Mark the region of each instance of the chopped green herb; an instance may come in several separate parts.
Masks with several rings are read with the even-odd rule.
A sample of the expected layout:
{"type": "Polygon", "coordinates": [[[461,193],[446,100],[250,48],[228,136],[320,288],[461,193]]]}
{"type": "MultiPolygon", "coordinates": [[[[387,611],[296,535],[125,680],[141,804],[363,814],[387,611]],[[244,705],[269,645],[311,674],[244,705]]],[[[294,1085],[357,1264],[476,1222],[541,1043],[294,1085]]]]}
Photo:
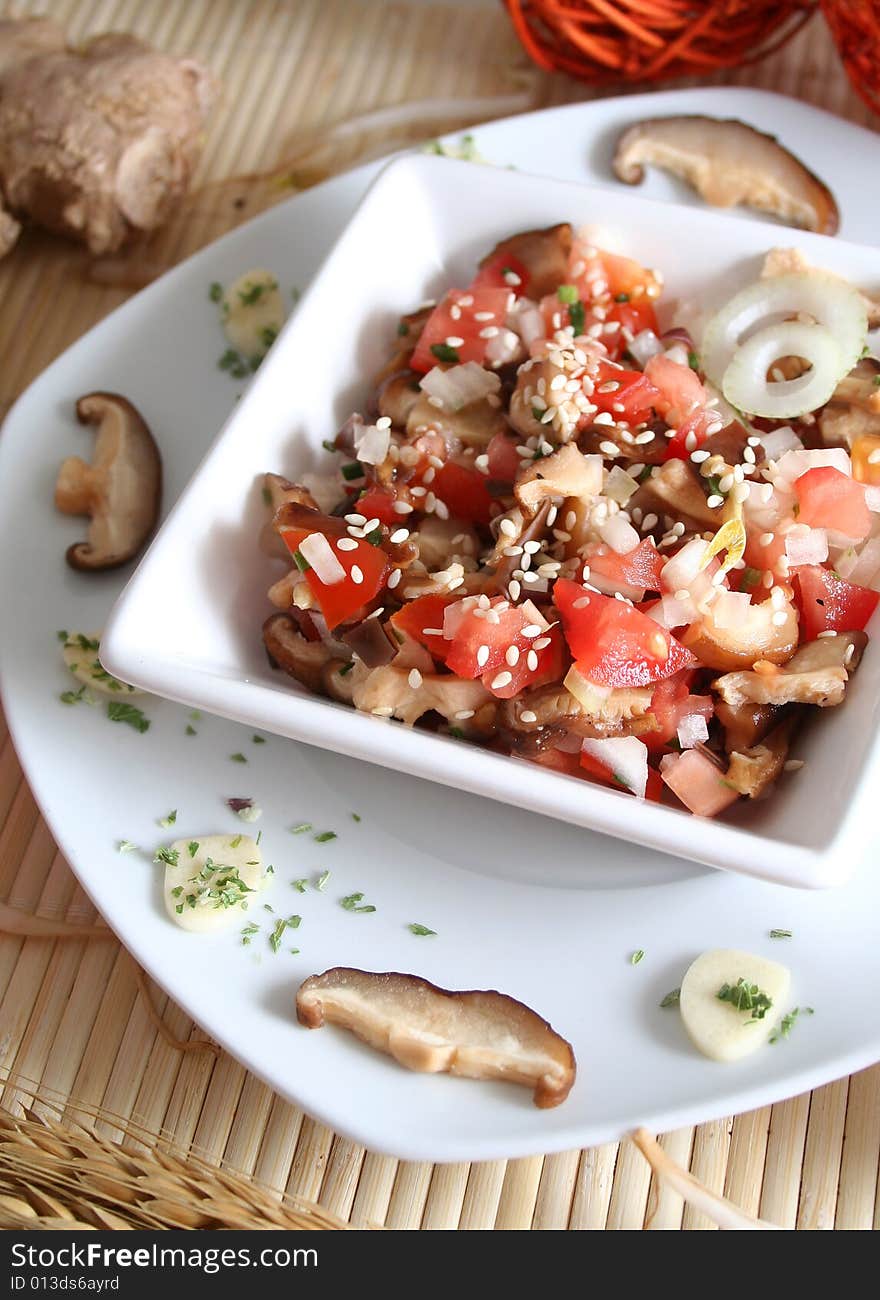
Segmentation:
{"type": "Polygon", "coordinates": [[[874,376],[872,381],[874,386],[880,386],[880,374],[874,376]]]}
{"type": "Polygon", "coordinates": [[[56,636],[59,642],[67,642],[69,634],[67,630],[59,630],[56,632],[56,636]]]}
{"type": "Polygon", "coordinates": [[[383,538],[381,527],[378,527],[368,534],[367,533],[365,540],[374,546],[378,546],[382,544],[383,538]]]}
{"type": "Polygon", "coordinates": [[[448,735],[452,738],[459,740],[463,740],[466,738],[463,729],[451,725],[448,730],[448,735]]]}
{"type": "Polygon", "coordinates": [[[232,378],[245,378],[250,372],[250,368],[243,358],[233,349],[227,349],[218,361],[218,368],[228,373],[232,378]]]}
{"type": "Polygon", "coordinates": [[[353,669],[354,665],[354,661],[352,660],[342,666],[339,670],[338,675],[343,676],[347,675],[353,669]]]}
{"type": "Polygon", "coordinates": [[[747,565],[741,572],[739,588],[740,592],[749,592],[760,584],[762,580],[762,571],[747,565]]]}
{"type": "Polygon", "coordinates": [[[639,474],[638,479],[639,484],[643,484],[652,477],[654,467],[650,465],[646,465],[639,474]]]}
{"type": "Polygon", "coordinates": [[[299,571],[304,573],[310,570],[311,566],[302,554],[300,550],[297,550],[293,556],[294,561],[299,571]]]}
{"type": "Polygon", "coordinates": [[[612,773],[612,779],[624,789],[631,790],[632,788],[629,783],[616,773],[612,773]]]}
{"type": "Polygon", "coordinates": [[[179,915],[183,913],[184,907],[182,902],[175,907],[175,913],[179,915]]]}
{"type": "Polygon", "coordinates": [[[460,357],[458,351],[453,347],[445,343],[431,345],[430,351],[439,361],[457,364],[460,363],[460,357]]]}
{"type": "Polygon", "coordinates": [[[536,421],[541,422],[544,411],[532,405],[531,412],[532,416],[536,421]]]}
{"type": "Polygon", "coordinates": [[[688,354],[688,366],[694,370],[699,370],[700,366],[700,361],[699,354],[695,351],[690,351],[688,354]]]}
{"type": "Polygon", "coordinates": [[[569,305],[569,320],[575,335],[580,335],[584,332],[585,326],[585,308],[583,303],[579,301],[569,305]]]}
{"type": "Polygon", "coordinates": [[[246,946],[251,943],[252,937],[259,932],[259,926],[252,922],[244,926],[241,932],[242,938],[242,945],[246,946]]]}
{"type": "Polygon", "coordinates": [[[247,284],[244,290],[239,291],[238,295],[242,304],[247,306],[256,304],[265,292],[274,290],[278,287],[275,281],[271,280],[267,282],[252,282],[247,284]]]}
{"type": "Polygon", "coordinates": [[[362,905],[361,901],[364,896],[363,892],[357,892],[339,899],[340,906],[345,910],[357,913],[369,913],[377,911],[374,905],[362,905]]]}
{"type": "Polygon", "coordinates": [[[626,293],[621,292],[614,296],[614,301],[620,303],[628,303],[630,300],[630,295],[626,293]]]}
{"type": "Polygon", "coordinates": [[[243,834],[237,834],[230,842],[230,848],[237,849],[240,845],[243,838],[243,834]]]}
{"type": "Polygon", "coordinates": [[[255,842],[258,847],[261,843],[262,835],[262,829],[257,834],[255,842]]]}
{"type": "Polygon", "coordinates": [[[787,1039],[790,1035],[793,1028],[800,1015],[813,1015],[815,1010],[811,1007],[795,1007],[788,1013],[782,1017],[779,1027],[769,1039],[770,1044],[775,1043],[780,1039],[787,1039]]]}
{"type": "Polygon", "coordinates": [[[211,301],[216,303],[221,301],[223,297],[223,287],[221,283],[214,281],[210,286],[209,293],[209,297],[211,301]]]}
{"type": "Polygon", "coordinates": [[[662,1008],[666,1008],[679,1005],[681,991],[680,987],[672,990],[664,996],[659,1005],[662,1008]]]}
{"type": "Polygon", "coordinates": [[[177,819],[177,811],[175,808],[164,817],[158,819],[157,823],[160,827],[165,828],[175,824],[177,819]]]}
{"type": "Polygon", "coordinates": [[[645,950],[639,949],[633,952],[630,957],[630,963],[634,966],[638,965],[645,957],[645,950]]]}
{"type": "Polygon", "coordinates": [[[788,939],[793,937],[793,931],[786,929],[771,929],[768,936],[772,939],[788,939]]]}
{"type": "Polygon", "coordinates": [[[267,351],[273,345],[276,340],[278,335],[278,331],[275,327],[267,326],[260,331],[260,339],[267,351]]]}
{"type": "Polygon", "coordinates": [[[264,910],[270,913],[274,913],[274,908],[271,904],[265,903],[263,905],[263,910],[264,910]]]}
{"type": "Polygon", "coordinates": [[[268,864],[266,868],[266,875],[275,875],[275,869],[273,864],[268,864]]]}
{"type": "Polygon", "coordinates": [[[161,847],[156,852],[154,856],[153,862],[157,864],[163,864],[177,867],[179,858],[179,851],[172,848],[161,847]]]}
{"type": "Polygon", "coordinates": [[[335,440],[322,439],[322,445],[324,449],[330,452],[335,452],[337,448],[335,440]]]}
{"type": "Polygon", "coordinates": [[[183,893],[183,886],[179,885],[170,891],[172,897],[179,898],[183,893]]]}
{"type": "Polygon", "coordinates": [[[315,884],[316,890],[320,891],[324,890],[331,874],[329,870],[326,870],[317,877],[315,884]]]}
{"type": "Polygon", "coordinates": [[[435,936],[437,932],[419,923],[410,923],[408,926],[409,931],[414,935],[419,937],[426,936],[435,936]]]}
{"type": "Polygon", "coordinates": [[[252,743],[257,744],[262,744],[266,743],[265,738],[256,734],[252,735],[252,743]]]}
{"type": "Polygon", "coordinates": [[[711,475],[704,479],[704,485],[707,490],[707,496],[718,495],[725,495],[721,492],[720,485],[720,477],[711,475]]]}
{"type": "Polygon", "coordinates": [[[111,721],[125,723],[142,734],[150,728],[150,722],[140,709],[130,704],[118,701],[109,701],[107,707],[107,716],[111,721]]]}
{"type": "Polygon", "coordinates": [[[137,851],[138,846],[129,840],[120,840],[117,845],[117,852],[122,854],[137,851]]]}
{"type": "Polygon", "coordinates": [[[264,486],[262,489],[262,495],[263,503],[268,507],[272,505],[272,494],[269,488],[264,486]]]}
{"type": "Polygon", "coordinates": [[[84,701],[85,696],[86,686],[84,685],[77,690],[69,690],[61,693],[59,697],[60,701],[67,705],[73,705],[84,701]]]}
{"type": "Polygon", "coordinates": [[[716,995],[719,1000],[728,1002],[738,1010],[751,1012],[750,1021],[763,1020],[768,1010],[772,1008],[772,1001],[757,985],[749,983],[741,976],[735,985],[724,984],[716,995]]]}
{"type": "Polygon", "coordinates": [[[355,812],[351,812],[350,817],[357,823],[361,823],[362,819],[361,815],[355,812]]]}
{"type": "Polygon", "coordinates": [[[198,734],[195,728],[191,724],[187,724],[185,731],[185,736],[195,736],[198,734]]]}
{"type": "Polygon", "coordinates": [[[573,304],[579,301],[579,297],[577,287],[572,284],[561,284],[557,290],[557,297],[560,302],[564,304],[573,304]]]}
{"type": "Polygon", "coordinates": [[[363,467],[359,462],[355,461],[346,464],[341,467],[341,472],[344,479],[348,481],[352,481],[364,477],[364,471],[363,467]]]}
{"type": "Polygon", "coordinates": [[[241,752],[237,752],[229,756],[230,761],[243,764],[248,761],[245,755],[241,752]]]}
{"type": "Polygon", "coordinates": [[[81,633],[74,634],[73,640],[68,642],[68,645],[77,647],[85,652],[96,653],[100,648],[100,643],[98,639],[90,638],[81,633]]]}
{"type": "Polygon", "coordinates": [[[189,718],[193,721],[198,721],[202,719],[202,714],[200,710],[194,709],[188,714],[189,718]]]}
{"type": "Polygon", "coordinates": [[[297,955],[302,951],[298,948],[291,948],[290,950],[289,948],[289,953],[293,955],[297,955]]]}
{"type": "Polygon", "coordinates": [[[400,321],[397,328],[397,333],[399,337],[406,337],[409,333],[409,327],[407,323],[403,321],[400,321]]]}
{"type": "Polygon", "coordinates": [[[331,841],[337,838],[337,833],[332,831],[324,831],[314,835],[313,838],[316,843],[323,843],[331,841]]]}
{"type": "Polygon", "coordinates": [[[309,832],[314,828],[311,822],[302,822],[290,828],[291,833],[296,835],[309,832]]]}
{"type": "Polygon", "coordinates": [[[301,893],[306,893],[307,878],[299,878],[291,882],[292,887],[301,893]]]}

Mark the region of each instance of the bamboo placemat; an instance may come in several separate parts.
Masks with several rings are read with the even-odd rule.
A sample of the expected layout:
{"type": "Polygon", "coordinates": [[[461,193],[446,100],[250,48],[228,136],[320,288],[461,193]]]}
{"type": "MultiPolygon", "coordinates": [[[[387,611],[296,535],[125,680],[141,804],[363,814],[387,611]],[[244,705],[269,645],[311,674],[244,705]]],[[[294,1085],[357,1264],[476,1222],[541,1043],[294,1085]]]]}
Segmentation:
{"type": "MultiPolygon", "coordinates": [[[[251,1182],[253,1203],[262,1195],[316,1200],[331,1217],[395,1228],[640,1229],[698,1229],[714,1226],[666,1189],[654,1187],[649,1167],[630,1143],[511,1161],[441,1166],[400,1162],[371,1153],[304,1116],[221,1051],[177,1051],[157,1030],[139,990],[135,963],[117,943],[0,938],[0,1074],[3,1110],[93,1125],[99,1135],[142,1157],[155,1148],[168,1160],[192,1153],[199,1167],[237,1171],[251,1182]]],[[[169,265],[285,193],[277,186],[256,184],[242,208],[220,178],[271,167],[328,125],[382,106],[451,97],[467,102],[458,120],[439,121],[419,134],[433,134],[480,116],[471,101],[489,96],[522,98],[522,109],[590,97],[583,85],[530,68],[499,5],[488,3],[384,3],[358,0],[0,0],[0,16],[51,11],[75,39],[110,28],[133,31],[169,50],[201,56],[224,81],[225,92],[187,214],[153,241],[144,256],[158,266],[169,265]]],[[[880,1066],[782,1104],[663,1136],[664,1149],[711,1188],[784,1227],[865,1229],[878,1225],[877,1183],[880,1160],[880,1066]]],[[[30,233],[0,268],[0,413],[53,358],[125,297],[127,291],[84,282],[82,256],[61,243],[30,233]]],[[[0,899],[43,916],[88,922],[95,915],[39,816],[0,716],[0,899]]],[[[784,91],[876,129],[878,124],[850,89],[827,31],[816,17],[791,44],[763,64],[715,80],[784,91]]],[[[348,137],[323,164],[336,169],[407,139],[377,131],[348,137]]],[[[205,1039],[179,1008],[153,989],[154,1006],[173,1035],[194,1043],[205,1039]]]]}

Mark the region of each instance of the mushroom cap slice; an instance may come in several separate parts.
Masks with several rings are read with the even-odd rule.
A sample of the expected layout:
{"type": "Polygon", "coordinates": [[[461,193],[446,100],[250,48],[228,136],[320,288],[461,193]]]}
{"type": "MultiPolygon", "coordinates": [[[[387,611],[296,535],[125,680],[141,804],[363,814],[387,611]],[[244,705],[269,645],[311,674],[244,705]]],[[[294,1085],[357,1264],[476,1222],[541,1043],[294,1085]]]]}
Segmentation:
{"type": "Polygon", "coordinates": [[[73,544],[65,553],[68,564],[79,571],[104,570],[125,564],[140,552],[157,524],[161,502],[162,466],[159,450],[145,421],[131,402],[117,393],[95,392],[79,398],[75,408],[80,423],[96,426],[97,432],[91,465],[76,457],[67,458],[60,467],[55,490],[55,506],[64,513],[90,516],[87,541],[73,544]]]}
{"type": "Polygon", "coordinates": [[[789,224],[829,236],[837,233],[840,215],[833,195],[828,187],[773,137],[735,119],[721,119],[698,115],[646,119],[631,126],[618,138],[613,164],[615,175],[627,184],[638,184],[644,179],[644,164],[654,164],[688,181],[707,203],[721,208],[741,204],[774,215],[789,224]]]}
{"type": "Polygon", "coordinates": [[[541,1108],[555,1107],[566,1099],[576,1078],[576,1063],[571,1045],[534,1011],[515,999],[496,991],[451,991],[440,988],[420,977],[396,972],[380,973],[337,967],[306,979],[296,994],[297,1019],[308,1028],[318,1028],[328,1021],[348,1029],[365,1042],[387,1054],[409,1069],[431,1073],[446,1072],[468,1078],[505,1080],[534,1088],[534,1103],[541,1108]]]}

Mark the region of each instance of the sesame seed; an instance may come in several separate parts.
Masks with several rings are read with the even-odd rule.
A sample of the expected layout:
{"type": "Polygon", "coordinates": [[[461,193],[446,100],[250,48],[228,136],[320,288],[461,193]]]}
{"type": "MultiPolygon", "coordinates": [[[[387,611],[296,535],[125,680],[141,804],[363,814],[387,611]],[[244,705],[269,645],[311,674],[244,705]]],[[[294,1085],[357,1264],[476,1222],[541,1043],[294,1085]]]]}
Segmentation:
{"type": "Polygon", "coordinates": [[[572,607],[574,609],[582,609],[589,606],[591,598],[588,596],[583,596],[574,601],[572,607]]]}
{"type": "Polygon", "coordinates": [[[697,450],[692,452],[690,458],[693,463],[699,464],[709,459],[711,453],[706,450],[697,450]]]}
{"type": "Polygon", "coordinates": [[[537,541],[526,541],[523,546],[523,549],[526,554],[536,554],[541,548],[541,543],[537,541]]]}
{"type": "Polygon", "coordinates": [[[524,572],[522,576],[523,582],[530,584],[537,583],[541,581],[540,575],[534,572],[524,572]]]}
{"type": "Polygon", "coordinates": [[[499,524],[499,531],[503,533],[507,536],[514,537],[517,535],[517,530],[515,525],[511,519],[507,518],[502,518],[499,524]]]}
{"type": "Polygon", "coordinates": [[[824,638],[835,638],[838,634],[836,630],[825,630],[817,633],[817,639],[824,638]]]}
{"type": "Polygon", "coordinates": [[[417,668],[413,668],[408,675],[408,683],[411,689],[416,690],[421,687],[423,680],[421,672],[417,668]]]}
{"type": "Polygon", "coordinates": [[[551,638],[546,636],[539,639],[534,642],[534,650],[542,650],[551,644],[551,638]]]}
{"type": "Polygon", "coordinates": [[[616,444],[604,439],[599,445],[599,450],[605,455],[613,458],[620,455],[620,449],[616,444]]]}
{"type": "Polygon", "coordinates": [[[805,765],[804,760],[790,759],[783,764],[783,770],[788,771],[795,771],[801,769],[805,765]]]}
{"type": "Polygon", "coordinates": [[[540,626],[536,624],[529,624],[520,629],[520,635],[524,638],[531,639],[539,635],[542,630],[540,626]]]}
{"type": "Polygon", "coordinates": [[[606,411],[607,412],[600,412],[595,416],[594,423],[597,425],[613,425],[614,421],[611,413],[606,411]]]}
{"type": "Polygon", "coordinates": [[[761,439],[755,436],[752,436],[747,439],[747,445],[751,448],[757,447],[761,445],[761,439]]]}
{"type": "Polygon", "coordinates": [[[754,465],[756,462],[756,457],[755,452],[752,447],[747,445],[743,451],[743,458],[746,463],[754,465]]]}
{"type": "Polygon", "coordinates": [[[443,636],[443,628],[434,628],[426,627],[422,629],[422,634],[428,636],[443,636]]]}
{"type": "Polygon", "coordinates": [[[395,501],[392,508],[395,513],[402,514],[407,514],[412,513],[414,507],[408,503],[403,501],[395,501]]]}
{"type": "Polygon", "coordinates": [[[357,513],[353,513],[345,515],[345,522],[353,525],[360,526],[364,525],[367,521],[364,515],[357,513]]]}
{"type": "Polygon", "coordinates": [[[520,714],[520,720],[526,724],[530,724],[537,721],[537,715],[531,710],[523,710],[520,714]]]}
{"type": "Polygon", "coordinates": [[[844,665],[848,665],[853,657],[855,652],[855,648],[854,644],[850,644],[847,648],[844,655],[844,665]]]}
{"type": "Polygon", "coordinates": [[[537,653],[533,650],[529,650],[526,659],[528,669],[533,672],[537,670],[539,662],[537,653]]]}
{"type": "Polygon", "coordinates": [[[464,345],[464,339],[458,336],[451,335],[445,338],[445,346],[452,348],[457,348],[464,345]]]}
{"type": "Polygon", "coordinates": [[[392,544],[400,544],[406,541],[410,535],[409,530],[405,528],[399,528],[392,533],[389,539],[392,544]]]}
{"type": "Polygon", "coordinates": [[[364,576],[362,571],[358,565],[353,565],[349,575],[352,581],[357,585],[363,584],[364,576]]]}
{"type": "Polygon", "coordinates": [[[358,542],[354,539],[350,537],[342,537],[337,540],[337,548],[341,551],[350,551],[358,549],[358,542]]]}
{"type": "Polygon", "coordinates": [[[733,486],[735,480],[732,474],[728,473],[721,477],[719,481],[719,490],[724,494],[728,493],[733,486]]]}
{"type": "Polygon", "coordinates": [[[437,409],[444,410],[444,404],[441,398],[433,395],[428,397],[428,403],[437,409]]]}
{"type": "Polygon", "coordinates": [[[379,429],[386,429],[391,427],[392,420],[387,416],[382,416],[376,420],[375,427],[379,429]]]}
{"type": "Polygon", "coordinates": [[[759,538],[759,544],[765,547],[771,545],[775,538],[775,534],[772,532],[764,532],[759,538]]]}
{"type": "Polygon", "coordinates": [[[643,517],[641,526],[643,531],[649,531],[658,525],[658,516],[653,512],[643,517]]]}
{"type": "Polygon", "coordinates": [[[762,580],[762,585],[769,590],[774,584],[774,576],[772,572],[768,570],[763,573],[762,580]]]}
{"type": "Polygon", "coordinates": [[[491,683],[490,689],[495,690],[501,689],[507,686],[512,682],[513,678],[510,672],[505,670],[498,674],[491,683]]]}
{"type": "Polygon", "coordinates": [[[518,663],[520,656],[520,649],[515,645],[511,645],[507,650],[505,656],[505,660],[510,667],[514,667],[518,663]]]}
{"type": "Polygon", "coordinates": [[[655,434],[653,431],[647,430],[637,435],[636,435],[633,441],[637,445],[644,445],[654,440],[655,434]]]}
{"type": "Polygon", "coordinates": [[[707,506],[710,508],[715,508],[724,504],[724,498],[718,494],[712,494],[707,500],[707,506]]]}
{"type": "Polygon", "coordinates": [[[463,709],[455,712],[453,716],[455,720],[461,721],[466,720],[474,716],[475,711],[471,709],[463,709]]]}
{"type": "Polygon", "coordinates": [[[547,526],[550,527],[554,524],[558,515],[558,506],[554,504],[550,508],[547,515],[546,522],[547,526]]]}
{"type": "Polygon", "coordinates": [[[387,718],[392,716],[393,712],[392,706],[379,706],[372,709],[371,712],[374,716],[387,718]]]}
{"type": "Polygon", "coordinates": [[[488,645],[483,644],[479,646],[476,656],[476,662],[478,667],[484,667],[488,660],[490,652],[488,645]]]}
{"type": "Polygon", "coordinates": [[[396,588],[400,581],[402,576],[402,570],[398,569],[393,569],[387,583],[388,588],[392,590],[396,588]]]}
{"type": "Polygon", "coordinates": [[[521,592],[521,586],[519,581],[515,580],[511,580],[507,588],[510,599],[515,602],[519,599],[521,592]]]}
{"type": "Polygon", "coordinates": [[[456,320],[460,319],[461,315],[461,307],[457,304],[452,304],[450,308],[450,315],[451,319],[456,320]]]}
{"type": "Polygon", "coordinates": [[[466,294],[461,296],[458,300],[459,305],[463,307],[468,307],[473,305],[474,299],[472,294],[466,294]]]}

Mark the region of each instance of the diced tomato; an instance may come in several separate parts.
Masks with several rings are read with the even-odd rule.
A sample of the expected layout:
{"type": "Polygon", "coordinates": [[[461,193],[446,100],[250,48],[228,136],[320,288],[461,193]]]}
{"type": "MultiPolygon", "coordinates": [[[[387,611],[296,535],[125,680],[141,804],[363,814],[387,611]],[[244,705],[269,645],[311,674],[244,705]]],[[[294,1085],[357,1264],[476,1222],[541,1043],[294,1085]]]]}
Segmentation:
{"type": "Polygon", "coordinates": [[[672,360],[663,353],[650,358],[645,367],[645,373],[661,394],[654,404],[659,413],[669,420],[670,427],[676,427],[696,410],[706,406],[708,395],[697,375],[690,367],[672,360]]]}
{"type": "Polygon", "coordinates": [[[625,301],[614,301],[605,311],[602,341],[612,360],[618,360],[624,356],[633,337],[645,329],[658,334],[659,327],[654,308],[649,300],[643,297],[635,302],[625,301]],[[613,330],[615,324],[620,327],[613,330]]]}
{"type": "Polygon", "coordinates": [[[740,797],[725,780],[724,773],[700,750],[692,749],[677,755],[672,755],[664,762],[661,776],[663,781],[692,813],[702,816],[711,817],[722,811],[740,797]]]}
{"type": "Polygon", "coordinates": [[[462,604],[461,613],[454,623],[454,633],[447,645],[446,666],[458,676],[469,679],[481,678],[484,685],[498,698],[511,698],[527,687],[559,679],[563,675],[565,656],[564,642],[557,626],[534,636],[523,636],[523,629],[529,627],[529,616],[519,607],[509,605],[499,597],[491,603],[498,620],[494,622],[485,616],[488,612],[472,602],[462,604]]]}
{"type": "Polygon", "coordinates": [[[796,576],[796,596],[801,618],[803,636],[805,640],[814,640],[820,632],[832,630],[840,632],[863,630],[877,606],[880,594],[872,590],[837,577],[829,570],[819,565],[803,565],[792,571],[796,576]]]}
{"type": "MultiPolygon", "coordinates": [[[[319,580],[313,569],[308,569],[305,574],[310,590],[318,602],[329,629],[352,617],[376,596],[385,584],[390,566],[388,556],[382,547],[361,539],[355,539],[356,545],[353,549],[339,550],[335,543],[339,538],[335,535],[327,537],[333,551],[346,573],[346,578],[328,586],[319,580]],[[360,581],[352,575],[359,571],[360,581]]],[[[281,535],[291,554],[296,555],[302,542],[313,530],[293,528],[283,530],[281,535]]]]}
{"type": "Polygon", "coordinates": [[[581,750],[579,756],[579,763],[582,769],[587,772],[590,778],[606,786],[617,788],[621,788],[620,783],[616,781],[611,770],[597,759],[593,754],[581,750]]]}
{"type": "Polygon", "coordinates": [[[660,574],[666,560],[658,551],[652,540],[648,538],[639,543],[635,548],[624,554],[619,554],[607,546],[598,547],[586,554],[585,561],[589,566],[591,575],[599,575],[611,582],[638,589],[657,592],[661,591],[660,574]]]}
{"type": "Polygon", "coordinates": [[[655,274],[636,261],[601,249],[599,255],[609,293],[614,299],[623,293],[638,303],[645,295],[649,300],[659,296],[659,283],[655,274]]]}
{"type": "Polygon", "coordinates": [[[646,685],[659,681],[695,664],[694,656],[664,628],[626,602],[585,590],[582,586],[568,579],[558,579],[554,588],[554,601],[561,614],[565,637],[580,672],[591,682],[609,687],[646,685]]]}
{"type": "Polygon", "coordinates": [[[854,439],[851,450],[852,469],[854,478],[861,483],[872,486],[880,486],[880,454],[872,461],[872,455],[880,452],[880,436],[867,434],[854,439]]]}
{"type": "Polygon", "coordinates": [[[430,486],[436,497],[444,502],[452,516],[461,520],[481,524],[488,524],[491,517],[492,500],[487,487],[486,478],[479,471],[462,466],[454,462],[447,462],[441,469],[437,469],[430,486]]]}
{"type": "Polygon", "coordinates": [[[678,424],[675,436],[668,441],[665,458],[687,460],[693,452],[702,446],[708,436],[711,429],[719,427],[717,417],[707,406],[695,410],[678,424]]]}
{"type": "Polygon", "coordinates": [[[653,405],[660,395],[658,389],[643,372],[621,369],[601,360],[594,382],[594,390],[589,399],[600,411],[607,411],[616,417],[633,424],[646,420],[651,416],[653,405]],[[618,388],[608,391],[600,391],[611,383],[617,383],[618,388]]]}
{"type": "Polygon", "coordinates": [[[509,437],[502,433],[497,433],[491,440],[487,448],[488,462],[488,478],[494,481],[504,483],[513,483],[522,466],[522,459],[517,452],[518,439],[509,437]]]}
{"type": "Polygon", "coordinates": [[[399,526],[402,517],[394,509],[394,504],[397,498],[393,492],[374,485],[367,489],[356,503],[357,512],[363,514],[367,520],[377,518],[383,524],[389,527],[399,526]]]}
{"type": "Polygon", "coordinates": [[[525,265],[517,258],[502,252],[491,258],[481,266],[470,287],[479,290],[486,288],[497,289],[504,289],[520,297],[527,295],[531,277],[525,265]],[[508,277],[509,272],[516,277],[518,282],[512,282],[508,277]]]}
{"type": "MultiPolygon", "coordinates": [[[[779,568],[779,561],[786,555],[785,536],[775,532],[767,533],[749,526],[744,556],[747,567],[757,572],[758,576],[752,585],[752,590],[759,594],[764,573],[771,572],[775,582],[784,580],[779,568]]],[[[732,570],[728,575],[732,580],[735,576],[736,571],[732,570]]],[[[744,590],[741,576],[738,590],[744,590]]],[[[754,573],[749,573],[748,578],[754,578],[754,573]]]]}
{"type": "Polygon", "coordinates": [[[532,688],[558,681],[563,677],[567,660],[567,650],[560,630],[558,626],[551,628],[540,637],[530,640],[517,636],[513,643],[519,650],[519,657],[515,665],[510,665],[506,659],[499,669],[494,668],[482,676],[483,685],[497,698],[504,699],[512,698],[527,688],[532,688]],[[505,685],[494,686],[500,671],[508,671],[511,675],[511,681],[505,685]],[[533,652],[537,659],[537,666],[532,667],[528,656],[533,652]],[[534,649],[535,640],[540,643],[541,648],[534,649]]]}
{"type": "Polygon", "coordinates": [[[690,715],[699,715],[709,721],[714,714],[714,704],[710,696],[691,695],[690,690],[693,674],[687,671],[655,684],[649,712],[654,716],[659,724],[659,731],[645,733],[640,737],[652,752],[662,751],[676,738],[679,725],[690,715]]]}
{"type": "Polygon", "coordinates": [[[821,466],[809,470],[794,481],[793,489],[799,503],[798,522],[814,527],[832,529],[858,541],[867,536],[871,528],[871,516],[866,503],[864,485],[832,466],[821,466]]]}
{"type": "Polygon", "coordinates": [[[511,290],[499,288],[472,288],[467,290],[451,289],[428,318],[410,363],[412,369],[419,372],[427,372],[439,363],[463,363],[469,361],[483,363],[489,338],[483,336],[489,326],[502,327],[506,318],[511,290]],[[450,338],[462,340],[454,344],[447,343],[450,338]]]}
{"type": "Polygon", "coordinates": [[[570,753],[554,748],[547,748],[524,756],[538,765],[559,773],[585,780],[591,779],[582,768],[580,762],[580,752],[570,753]]]}
{"type": "Polygon", "coordinates": [[[406,603],[391,616],[391,623],[427,648],[434,658],[444,662],[451,643],[443,637],[442,632],[446,608],[458,599],[453,595],[428,594],[406,603]]]}

